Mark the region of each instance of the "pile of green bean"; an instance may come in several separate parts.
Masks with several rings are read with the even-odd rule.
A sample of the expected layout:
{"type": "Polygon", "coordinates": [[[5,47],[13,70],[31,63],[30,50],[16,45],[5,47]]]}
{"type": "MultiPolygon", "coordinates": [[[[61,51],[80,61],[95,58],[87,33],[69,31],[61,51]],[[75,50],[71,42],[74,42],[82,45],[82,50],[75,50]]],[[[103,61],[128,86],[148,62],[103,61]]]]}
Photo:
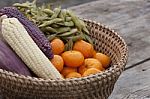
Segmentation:
{"type": "Polygon", "coordinates": [[[34,2],[28,2],[28,1],[24,3],[15,3],[13,6],[17,7],[27,18],[37,24],[37,25],[41,30],[47,37],[49,40],[50,41],[54,39],[55,38],[59,38],[63,40],[66,44],[65,45],[66,50],[68,50],[72,49],[73,43],[78,40],[83,39],[92,44],[93,44],[91,39],[89,35],[90,35],[86,25],[83,21],[76,16],[72,11],[65,9],[61,9],[61,7],[54,8],[53,11],[50,5],[51,4],[45,5],[40,6],[42,7],[37,7],[36,2],[36,0],[32,1],[34,2]]]}

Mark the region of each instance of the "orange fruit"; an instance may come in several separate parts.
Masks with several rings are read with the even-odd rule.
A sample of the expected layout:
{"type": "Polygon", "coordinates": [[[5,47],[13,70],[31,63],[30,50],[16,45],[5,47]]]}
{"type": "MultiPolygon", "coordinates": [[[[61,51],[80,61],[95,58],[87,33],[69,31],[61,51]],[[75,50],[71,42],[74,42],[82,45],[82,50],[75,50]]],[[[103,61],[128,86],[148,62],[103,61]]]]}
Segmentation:
{"type": "Polygon", "coordinates": [[[78,68],[78,72],[82,75],[88,68],[86,68],[84,64],[82,65],[78,68]]]}
{"type": "Polygon", "coordinates": [[[95,68],[91,68],[89,69],[88,69],[84,72],[82,76],[84,76],[82,77],[88,76],[92,74],[97,74],[95,73],[101,72],[101,71],[95,68]]]}
{"type": "Polygon", "coordinates": [[[52,49],[53,53],[57,55],[61,54],[64,50],[65,46],[63,41],[61,39],[55,38],[57,39],[52,40],[50,44],[51,44],[52,49]]]}
{"type": "Polygon", "coordinates": [[[66,66],[71,67],[78,67],[83,64],[84,60],[84,57],[81,52],[72,50],[73,51],[67,51],[63,53],[62,52],[62,57],[66,66]]]}
{"type": "Polygon", "coordinates": [[[97,52],[96,51],[95,49],[93,52],[93,58],[97,52]]]}
{"type": "Polygon", "coordinates": [[[82,74],[88,69],[91,68],[95,68],[101,71],[105,70],[104,69],[102,65],[97,59],[92,58],[88,58],[84,60],[84,64],[79,67],[78,71],[81,75],[82,74]]]}
{"type": "Polygon", "coordinates": [[[77,68],[68,67],[64,67],[62,71],[61,72],[61,73],[64,77],[70,73],[73,72],[77,72],[77,68]]]}
{"type": "Polygon", "coordinates": [[[99,60],[102,64],[104,68],[108,68],[109,65],[111,61],[110,57],[102,53],[96,53],[94,56],[95,59],[99,60]]]}
{"type": "Polygon", "coordinates": [[[76,50],[81,52],[85,58],[88,58],[93,56],[93,52],[94,50],[93,45],[89,43],[84,41],[85,40],[80,40],[78,41],[77,41],[74,43],[73,50],[76,50]]]}
{"type": "Polygon", "coordinates": [[[80,78],[81,76],[82,75],[76,72],[73,72],[69,73],[67,76],[66,74],[66,78],[80,78]]]}
{"type": "Polygon", "coordinates": [[[104,69],[102,65],[97,59],[91,58],[87,58],[86,60],[85,58],[84,64],[86,68],[95,68],[102,71],[103,69],[104,71],[104,69]]]}
{"type": "Polygon", "coordinates": [[[54,55],[53,59],[51,59],[52,64],[54,65],[59,72],[61,72],[63,68],[64,64],[63,58],[59,55],[54,55]]]}

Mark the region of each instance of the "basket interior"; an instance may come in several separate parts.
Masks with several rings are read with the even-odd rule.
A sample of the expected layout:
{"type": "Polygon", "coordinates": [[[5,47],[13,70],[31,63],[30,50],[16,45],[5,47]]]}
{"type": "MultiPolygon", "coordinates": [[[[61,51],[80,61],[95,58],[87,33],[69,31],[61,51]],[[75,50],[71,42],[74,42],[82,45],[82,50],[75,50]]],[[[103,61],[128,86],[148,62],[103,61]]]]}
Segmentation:
{"type": "Polygon", "coordinates": [[[121,61],[123,61],[122,59],[126,58],[127,49],[124,41],[119,35],[112,30],[108,28],[105,27],[105,26],[97,24],[94,24],[90,22],[87,22],[88,28],[90,32],[90,36],[91,36],[94,43],[94,48],[98,51],[103,53],[109,56],[110,56],[112,64],[111,62],[111,66],[117,65],[120,64],[121,61]]]}

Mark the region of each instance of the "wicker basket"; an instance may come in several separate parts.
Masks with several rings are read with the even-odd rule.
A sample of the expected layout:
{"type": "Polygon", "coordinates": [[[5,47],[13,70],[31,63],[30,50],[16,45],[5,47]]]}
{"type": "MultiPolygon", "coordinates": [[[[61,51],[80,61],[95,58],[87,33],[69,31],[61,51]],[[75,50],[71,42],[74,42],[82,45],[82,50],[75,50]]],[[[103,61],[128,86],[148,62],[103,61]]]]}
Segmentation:
{"type": "Polygon", "coordinates": [[[110,56],[112,61],[111,67],[105,71],[97,74],[82,78],[78,78],[63,80],[46,80],[39,78],[26,77],[22,75],[20,75],[0,69],[0,93],[4,98],[11,99],[107,99],[111,93],[114,87],[114,85],[120,75],[124,69],[125,66],[127,61],[127,52],[128,52],[126,44],[124,41],[117,33],[110,29],[98,23],[92,21],[86,20],[85,21],[87,24],[91,34],[91,36],[94,41],[95,49],[106,54],[110,56]]]}

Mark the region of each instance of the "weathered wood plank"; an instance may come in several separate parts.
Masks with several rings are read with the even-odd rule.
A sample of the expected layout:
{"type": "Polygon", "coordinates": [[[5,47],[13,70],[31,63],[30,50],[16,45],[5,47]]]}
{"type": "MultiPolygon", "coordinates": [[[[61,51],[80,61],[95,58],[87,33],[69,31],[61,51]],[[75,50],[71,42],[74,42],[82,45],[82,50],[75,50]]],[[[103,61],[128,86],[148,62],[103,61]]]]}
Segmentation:
{"type": "Polygon", "coordinates": [[[129,49],[129,59],[128,63],[126,67],[128,67],[142,60],[146,59],[150,57],[150,28],[149,30],[150,24],[150,1],[148,0],[100,0],[93,2],[77,6],[70,8],[71,9],[74,11],[81,17],[97,21],[109,26],[110,27],[114,29],[124,38],[128,45],[129,49]]]}
{"type": "Polygon", "coordinates": [[[142,64],[128,70],[123,72],[123,73],[118,80],[115,86],[115,88],[112,94],[109,99],[150,99],[150,76],[149,78],[150,72],[150,61],[146,62],[142,64]]]}
{"type": "MultiPolygon", "coordinates": [[[[37,0],[38,5],[39,4],[41,4],[46,3],[44,4],[50,3],[54,6],[59,6],[60,4],[62,8],[64,8],[69,7],[82,4],[87,2],[96,1],[94,0],[37,0]]],[[[32,1],[34,0],[0,0],[0,8],[3,7],[10,6],[14,3],[19,2],[32,1]]]]}

